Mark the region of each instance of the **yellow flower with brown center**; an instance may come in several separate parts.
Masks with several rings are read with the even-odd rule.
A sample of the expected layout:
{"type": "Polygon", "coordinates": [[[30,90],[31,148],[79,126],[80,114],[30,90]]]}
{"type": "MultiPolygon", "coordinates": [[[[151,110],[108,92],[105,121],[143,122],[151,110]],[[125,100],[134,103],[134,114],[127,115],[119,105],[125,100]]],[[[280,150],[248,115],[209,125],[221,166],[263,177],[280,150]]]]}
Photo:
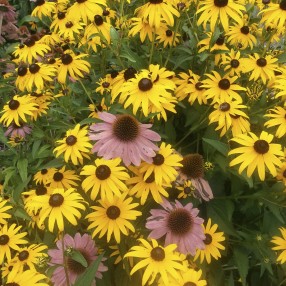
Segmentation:
{"type": "Polygon", "coordinates": [[[279,262],[282,264],[286,262],[286,230],[284,227],[280,227],[282,228],[279,228],[280,232],[282,236],[283,237],[277,236],[273,236],[271,242],[271,243],[275,244],[275,246],[271,248],[276,251],[278,251],[276,250],[282,251],[279,255],[277,259],[277,262],[279,262]]]}

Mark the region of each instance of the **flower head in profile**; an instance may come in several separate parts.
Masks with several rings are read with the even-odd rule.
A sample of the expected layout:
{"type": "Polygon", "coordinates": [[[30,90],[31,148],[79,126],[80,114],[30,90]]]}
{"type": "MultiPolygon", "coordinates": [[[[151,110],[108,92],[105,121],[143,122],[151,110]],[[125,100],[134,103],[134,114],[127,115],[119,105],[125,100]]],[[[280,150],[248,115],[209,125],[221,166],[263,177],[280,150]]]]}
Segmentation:
{"type": "Polygon", "coordinates": [[[7,211],[13,208],[12,207],[12,206],[8,204],[8,201],[3,199],[0,195],[0,225],[4,225],[7,224],[7,219],[11,218],[11,213],[10,215],[7,211]]]}
{"type": "Polygon", "coordinates": [[[57,3],[44,0],[36,0],[35,2],[36,6],[32,12],[31,16],[37,17],[41,19],[45,16],[50,17],[53,12],[55,12],[56,8],[56,4],[57,3]]]}
{"type": "Polygon", "coordinates": [[[142,124],[130,115],[124,114],[116,116],[110,113],[104,112],[99,113],[99,118],[105,122],[93,124],[90,128],[90,139],[97,141],[94,146],[92,151],[97,153],[98,156],[102,156],[106,159],[110,159],[118,157],[122,159],[125,165],[129,166],[132,162],[136,166],[140,165],[141,161],[152,162],[152,158],[156,155],[155,151],[159,149],[152,141],[160,141],[161,138],[159,134],[149,129],[153,125],[149,124],[142,124]]]}
{"type": "MultiPolygon", "coordinates": [[[[66,269],[69,280],[70,283],[74,284],[76,280],[91,264],[94,261],[98,258],[98,249],[95,244],[90,235],[86,234],[81,235],[80,233],[76,233],[74,237],[70,236],[69,234],[65,234],[63,238],[57,241],[56,245],[58,249],[49,249],[48,254],[51,258],[49,264],[53,267],[57,267],[53,273],[51,280],[54,286],[66,285],[66,274],[64,266],[66,260],[67,265],[67,269],[66,269]],[[76,259],[79,255],[83,257],[82,262],[80,262],[76,259]]],[[[95,275],[95,279],[102,279],[102,272],[107,271],[107,267],[103,264],[104,258],[103,258],[99,265],[99,266],[95,275]]]]}
{"type": "Polygon", "coordinates": [[[142,245],[138,246],[134,246],[125,254],[124,258],[129,257],[137,257],[142,260],[135,264],[130,273],[132,275],[137,271],[142,268],[146,268],[143,275],[142,280],[142,285],[145,285],[148,281],[150,286],[158,276],[161,277],[165,285],[169,285],[169,276],[179,279],[179,274],[178,270],[182,270],[184,267],[182,263],[182,257],[177,253],[175,251],[177,247],[176,244],[171,244],[165,247],[160,246],[156,240],[152,239],[151,243],[144,239],[137,239],[142,245]]]}
{"type": "Polygon", "coordinates": [[[63,139],[56,141],[60,145],[54,149],[55,154],[56,152],[56,157],[60,157],[58,156],[64,153],[64,158],[65,162],[67,162],[71,159],[72,163],[75,165],[82,164],[83,162],[83,157],[89,158],[88,153],[89,153],[91,148],[92,148],[92,144],[89,141],[87,126],[80,129],[80,124],[77,124],[74,129],[71,129],[66,132],[66,137],[63,139]]]}
{"type": "Polygon", "coordinates": [[[173,204],[169,202],[165,199],[162,204],[163,209],[150,209],[151,216],[147,219],[146,228],[152,231],[149,235],[150,238],[158,239],[166,235],[165,241],[165,245],[174,244],[178,245],[178,251],[184,254],[188,254],[195,255],[197,249],[204,249],[205,247],[203,241],[205,238],[203,227],[202,228],[203,219],[198,216],[199,211],[197,208],[193,208],[193,204],[189,203],[184,206],[178,201],[173,204]]]}
{"type": "Polygon", "coordinates": [[[32,128],[28,125],[24,123],[20,122],[19,121],[20,125],[15,124],[15,122],[12,122],[8,127],[4,134],[7,138],[8,136],[13,137],[20,137],[24,138],[29,134],[32,132],[32,128]]]}
{"type": "Polygon", "coordinates": [[[229,166],[234,166],[240,164],[238,171],[240,175],[247,167],[247,176],[251,177],[256,168],[258,170],[258,174],[261,181],[265,181],[265,177],[266,167],[273,177],[277,176],[277,171],[276,166],[280,167],[282,163],[281,159],[284,155],[282,148],[280,144],[271,143],[274,137],[273,135],[263,131],[258,138],[254,133],[250,132],[247,134],[241,134],[235,137],[231,140],[243,146],[235,148],[228,153],[228,155],[236,155],[236,157],[230,162],[229,166]]]}
{"type": "Polygon", "coordinates": [[[273,236],[271,242],[271,243],[275,244],[275,246],[271,248],[276,251],[277,250],[282,251],[279,255],[277,259],[277,262],[279,262],[282,264],[286,262],[286,228],[283,227],[279,228],[279,229],[281,233],[282,237],[278,236],[273,236]]]}
{"type": "Polygon", "coordinates": [[[211,262],[212,257],[216,260],[221,257],[221,255],[220,250],[224,250],[225,248],[220,242],[224,241],[225,240],[224,233],[222,232],[217,232],[218,225],[216,224],[212,224],[211,219],[209,219],[206,225],[207,226],[203,225],[205,235],[205,239],[203,241],[205,245],[205,249],[197,249],[196,256],[195,254],[194,260],[196,260],[200,257],[200,263],[202,263],[205,259],[209,265],[211,262]]]}
{"type": "Polygon", "coordinates": [[[128,235],[130,231],[135,233],[135,229],[130,221],[135,221],[138,216],[141,216],[141,212],[134,209],[140,204],[136,203],[132,203],[132,197],[126,197],[127,193],[126,192],[119,197],[113,195],[110,200],[104,199],[98,201],[100,206],[91,207],[94,211],[86,216],[90,224],[89,223],[88,229],[93,229],[92,236],[94,237],[99,234],[99,238],[103,237],[103,235],[107,234],[107,241],[108,243],[113,235],[117,243],[120,243],[121,238],[121,234],[128,235]]]}

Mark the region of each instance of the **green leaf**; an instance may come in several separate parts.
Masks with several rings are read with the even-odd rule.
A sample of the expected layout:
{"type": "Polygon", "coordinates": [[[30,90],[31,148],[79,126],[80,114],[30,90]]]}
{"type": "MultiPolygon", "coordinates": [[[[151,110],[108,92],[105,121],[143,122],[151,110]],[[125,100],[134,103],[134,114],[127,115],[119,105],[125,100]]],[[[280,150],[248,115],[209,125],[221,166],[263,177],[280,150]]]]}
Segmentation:
{"type": "Polygon", "coordinates": [[[214,148],[219,152],[226,157],[229,149],[229,146],[228,145],[217,140],[210,139],[204,138],[202,138],[202,140],[214,148]]]}
{"type": "Polygon", "coordinates": [[[76,261],[86,268],[88,267],[88,264],[86,260],[83,255],[82,255],[80,251],[77,251],[75,248],[69,255],[72,259],[76,261]]]}
{"type": "Polygon", "coordinates": [[[41,143],[41,140],[36,140],[33,145],[32,148],[32,157],[35,158],[35,155],[39,148],[41,143]]]}
{"type": "Polygon", "coordinates": [[[285,63],[286,61],[286,53],[284,53],[280,54],[277,58],[278,58],[278,63],[285,63]]]}
{"type": "Polygon", "coordinates": [[[39,22],[39,18],[31,16],[32,15],[28,15],[24,17],[20,20],[19,25],[22,25],[27,22],[33,22],[37,23],[39,22]]]}
{"type": "Polygon", "coordinates": [[[235,265],[238,267],[238,270],[241,277],[242,283],[242,285],[246,285],[246,277],[248,273],[249,266],[248,253],[244,248],[240,247],[237,247],[233,249],[235,265]]]}
{"type": "Polygon", "coordinates": [[[24,182],[27,178],[28,161],[26,158],[20,158],[17,163],[17,168],[18,170],[22,181],[24,182]]]}
{"type": "Polygon", "coordinates": [[[26,220],[31,221],[31,217],[27,214],[25,210],[21,208],[17,208],[14,213],[13,216],[26,220]]]}
{"type": "Polygon", "coordinates": [[[95,278],[95,275],[99,266],[100,263],[103,257],[103,252],[102,254],[98,256],[98,258],[94,261],[92,263],[85,271],[82,275],[79,276],[74,285],[74,286],[91,285],[95,278]]]}

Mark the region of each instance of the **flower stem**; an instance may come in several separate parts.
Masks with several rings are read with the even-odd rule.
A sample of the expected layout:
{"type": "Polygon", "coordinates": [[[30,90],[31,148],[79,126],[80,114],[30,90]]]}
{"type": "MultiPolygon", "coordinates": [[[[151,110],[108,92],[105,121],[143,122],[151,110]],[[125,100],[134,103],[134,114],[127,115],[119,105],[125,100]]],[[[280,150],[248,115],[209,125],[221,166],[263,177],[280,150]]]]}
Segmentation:
{"type": "Polygon", "coordinates": [[[65,253],[64,237],[64,233],[62,233],[62,252],[64,265],[64,269],[66,278],[66,285],[69,286],[70,286],[70,284],[68,272],[68,268],[67,261],[65,253]]]}
{"type": "Polygon", "coordinates": [[[90,95],[90,94],[85,87],[81,80],[80,79],[78,80],[86,94],[91,102],[91,103],[95,105],[95,104],[90,95]]]}

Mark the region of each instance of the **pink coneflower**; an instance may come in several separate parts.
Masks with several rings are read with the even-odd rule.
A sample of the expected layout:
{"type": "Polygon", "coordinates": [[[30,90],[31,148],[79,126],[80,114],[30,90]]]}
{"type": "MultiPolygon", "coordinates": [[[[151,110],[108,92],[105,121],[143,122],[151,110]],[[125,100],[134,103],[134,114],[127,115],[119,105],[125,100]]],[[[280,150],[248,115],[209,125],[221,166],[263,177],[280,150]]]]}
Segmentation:
{"type": "Polygon", "coordinates": [[[194,193],[197,198],[201,198],[206,201],[208,201],[213,198],[213,194],[210,186],[208,182],[203,178],[204,174],[204,162],[202,156],[199,154],[196,153],[192,154],[186,155],[180,163],[182,164],[182,167],[180,167],[180,177],[184,180],[191,180],[192,184],[192,185],[195,189],[194,193]]]}
{"type": "Polygon", "coordinates": [[[19,126],[14,123],[11,123],[8,128],[4,134],[7,138],[8,136],[13,137],[20,137],[25,138],[26,135],[31,133],[32,129],[31,127],[25,124],[24,123],[19,126]]]}
{"type": "MultiPolygon", "coordinates": [[[[57,241],[56,246],[57,244],[58,249],[53,249],[48,251],[48,253],[51,258],[50,265],[53,266],[58,266],[53,273],[51,280],[54,286],[66,286],[67,284],[66,273],[64,267],[64,259],[66,259],[67,271],[69,282],[70,284],[74,284],[78,276],[83,273],[87,269],[82,264],[74,260],[69,254],[74,250],[79,251],[85,259],[88,265],[89,266],[93,261],[97,259],[98,255],[98,249],[95,244],[90,235],[86,234],[82,235],[82,237],[80,233],[76,233],[74,239],[68,234],[65,235],[63,239],[57,241]],[[67,253],[65,258],[63,253],[67,253]],[[63,244],[64,246],[64,252],[63,249],[63,244]]],[[[95,276],[97,278],[102,278],[102,272],[107,271],[107,268],[101,261],[95,276]]]]}
{"type": "Polygon", "coordinates": [[[133,116],[126,114],[116,116],[106,112],[99,112],[98,115],[100,119],[104,121],[104,123],[98,123],[94,124],[89,128],[96,133],[90,132],[90,139],[97,141],[93,147],[92,152],[97,152],[97,156],[102,156],[106,159],[112,159],[117,157],[121,158],[125,165],[127,166],[132,163],[138,167],[143,159],[145,162],[152,163],[152,158],[157,154],[154,152],[160,149],[151,141],[160,141],[161,139],[160,135],[149,129],[153,124],[142,124],[136,120],[133,116]]]}
{"type": "Polygon", "coordinates": [[[146,228],[152,230],[148,237],[158,239],[166,235],[165,241],[165,245],[173,244],[177,244],[178,248],[177,248],[181,253],[195,255],[197,249],[204,249],[205,247],[204,241],[205,237],[204,230],[202,225],[204,221],[202,218],[198,217],[199,210],[193,207],[192,202],[184,206],[178,201],[172,204],[164,198],[162,205],[164,209],[154,209],[150,210],[151,216],[147,219],[146,228]]]}

